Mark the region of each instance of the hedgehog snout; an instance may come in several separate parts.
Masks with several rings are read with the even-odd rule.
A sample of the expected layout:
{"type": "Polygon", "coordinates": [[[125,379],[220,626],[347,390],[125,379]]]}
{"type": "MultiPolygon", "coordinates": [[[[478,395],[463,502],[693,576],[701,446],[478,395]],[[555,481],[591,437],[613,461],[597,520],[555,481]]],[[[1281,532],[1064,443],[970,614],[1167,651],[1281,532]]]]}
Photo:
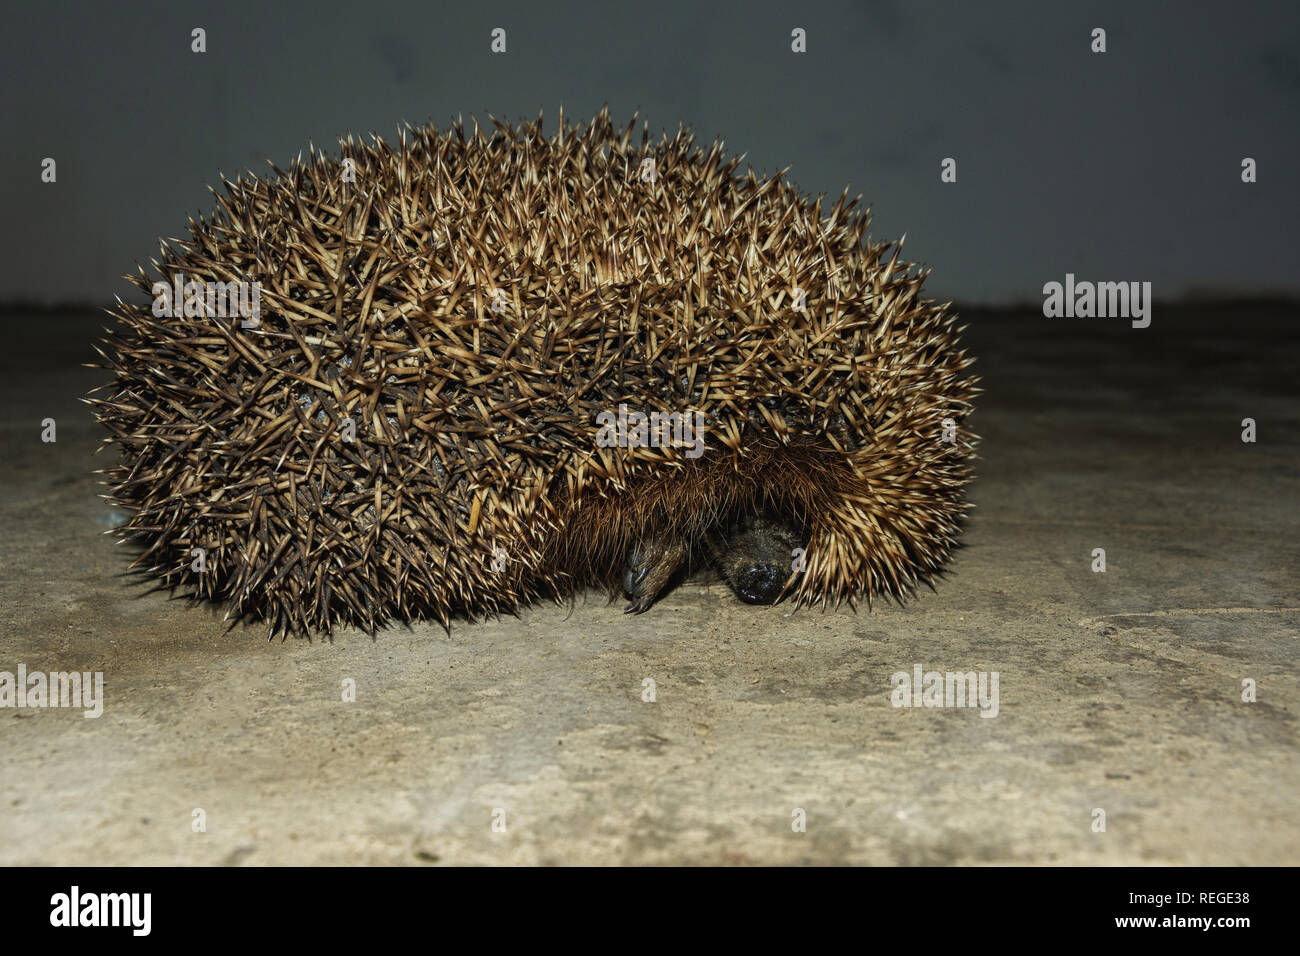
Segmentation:
{"type": "Polygon", "coordinates": [[[800,520],[792,515],[762,511],[746,515],[732,527],[706,537],[705,544],[714,565],[727,581],[738,598],[745,603],[766,605],[776,603],[792,575],[801,572],[800,558],[806,545],[807,536],[800,520]]]}
{"type": "Polygon", "coordinates": [[[768,605],[775,603],[781,592],[788,574],[781,566],[764,563],[746,565],[733,572],[731,583],[733,590],[739,599],[747,604],[768,605]]]}

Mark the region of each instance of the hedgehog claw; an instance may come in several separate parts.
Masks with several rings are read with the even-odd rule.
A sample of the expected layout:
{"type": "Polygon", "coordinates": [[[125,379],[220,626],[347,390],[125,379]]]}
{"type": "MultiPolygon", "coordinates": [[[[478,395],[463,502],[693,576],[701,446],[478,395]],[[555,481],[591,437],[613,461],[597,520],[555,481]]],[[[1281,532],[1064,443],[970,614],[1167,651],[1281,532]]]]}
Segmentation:
{"type": "Polygon", "coordinates": [[[633,601],[624,608],[625,613],[641,614],[650,608],[688,558],[688,548],[682,539],[670,536],[652,534],[639,540],[629,551],[625,562],[623,580],[624,594],[633,601]]]}

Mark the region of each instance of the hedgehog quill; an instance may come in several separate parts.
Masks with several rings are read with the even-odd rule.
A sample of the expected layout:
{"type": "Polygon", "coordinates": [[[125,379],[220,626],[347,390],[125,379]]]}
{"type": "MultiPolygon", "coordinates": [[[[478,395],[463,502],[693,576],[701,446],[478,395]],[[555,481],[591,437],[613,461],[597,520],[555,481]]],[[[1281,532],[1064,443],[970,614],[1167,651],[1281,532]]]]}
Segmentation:
{"type": "Polygon", "coordinates": [[[212,218],[191,219],[189,239],[164,241],[154,280],[142,269],[128,279],[147,297],[119,304],[100,352],[114,377],[91,402],[120,459],[102,472],[111,499],[130,515],[113,533],[139,547],[134,567],[201,600],[224,602],[230,619],[263,619],[273,635],[506,613],[539,599],[567,600],[587,586],[625,592],[628,612],[643,612],[693,568],[711,564],[744,602],[821,605],[908,594],[942,572],[959,534],[977,438],[966,425],[978,387],[948,306],[921,297],[927,271],[900,259],[901,243],[871,243],[868,212],[845,194],[828,211],[778,174],[764,179],[685,130],[655,140],[600,115],[545,136],[542,123],[403,127],[395,143],[341,139],[337,157],[316,151],[264,176],[225,181],[212,218]]]}

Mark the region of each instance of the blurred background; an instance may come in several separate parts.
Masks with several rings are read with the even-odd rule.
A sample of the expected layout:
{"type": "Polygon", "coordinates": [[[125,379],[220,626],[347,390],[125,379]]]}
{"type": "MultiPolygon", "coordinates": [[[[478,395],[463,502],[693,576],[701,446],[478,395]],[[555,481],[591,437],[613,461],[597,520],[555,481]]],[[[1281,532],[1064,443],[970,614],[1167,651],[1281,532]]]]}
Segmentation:
{"type": "Polygon", "coordinates": [[[1081,278],[1152,281],[1156,298],[1300,292],[1297,251],[1300,5],[1290,2],[1135,4],[1130,2],[1042,3],[800,2],[606,4],[565,2],[409,3],[100,3],[72,0],[56,4],[6,4],[0,63],[6,90],[0,172],[0,305],[106,304],[129,288],[119,277],[156,254],[158,237],[184,235],[187,215],[209,211],[218,175],[283,165],[312,141],[329,149],[347,131],[392,136],[401,122],[446,124],[458,115],[506,118],[588,119],[607,102],[617,124],[638,113],[655,134],[685,124],[766,172],[790,165],[792,179],[809,193],[860,192],[873,207],[875,239],[907,235],[907,255],[935,267],[930,292],[969,304],[1039,302],[1043,283],[1073,272],[1081,278]],[[1258,182],[1243,184],[1240,163],[1248,156],[1258,163],[1258,182]],[[957,183],[940,182],[940,163],[957,160],[957,183]],[[44,158],[57,161],[57,183],[40,181],[44,158]],[[790,51],[794,28],[806,30],[806,54],[790,51]],[[191,52],[191,30],[206,31],[206,53],[191,52]],[[506,53],[491,52],[491,31],[506,30],[506,53]],[[1106,29],[1106,54],[1090,51],[1096,27],[1106,29]]]}

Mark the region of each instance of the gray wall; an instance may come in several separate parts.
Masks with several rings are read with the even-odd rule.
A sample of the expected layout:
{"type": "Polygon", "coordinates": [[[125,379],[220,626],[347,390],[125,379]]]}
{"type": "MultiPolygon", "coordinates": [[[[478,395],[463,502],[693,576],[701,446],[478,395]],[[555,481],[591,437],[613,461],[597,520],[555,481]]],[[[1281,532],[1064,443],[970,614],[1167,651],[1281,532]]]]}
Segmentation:
{"type": "Polygon", "coordinates": [[[873,204],[877,239],[907,233],[907,254],[934,267],[933,293],[970,302],[1040,300],[1042,284],[1072,271],[1081,278],[1152,281],[1157,299],[1201,291],[1300,293],[1297,247],[1300,3],[750,2],[565,3],[554,0],[460,5],[321,1],[301,6],[255,3],[42,3],[6,10],[0,61],[6,81],[0,180],[6,229],[0,232],[0,301],[105,302],[130,288],[117,277],[155,254],[158,235],[183,236],[187,213],[207,212],[216,175],[287,161],[311,140],[329,146],[348,129],[390,135],[400,121],[444,123],[457,114],[519,118],[545,111],[584,119],[608,101],[617,121],[639,110],[655,132],[686,122],[767,172],[791,164],[791,176],[807,191],[838,193],[847,184],[873,204]],[[958,159],[958,183],[941,184],[938,163],[947,155],[958,159]],[[1089,34],[1095,25],[1107,28],[1109,53],[1092,55],[1089,34]],[[498,25],[508,30],[508,53],[489,52],[489,31],[498,25]],[[1239,163],[1247,155],[1259,163],[1259,183],[1242,184],[1239,163]],[[189,30],[207,29],[208,53],[190,53],[189,30]],[[790,53],[790,29],[808,30],[807,54],[790,53]],[[40,161],[58,160],[57,184],[40,183],[40,161]]]}

